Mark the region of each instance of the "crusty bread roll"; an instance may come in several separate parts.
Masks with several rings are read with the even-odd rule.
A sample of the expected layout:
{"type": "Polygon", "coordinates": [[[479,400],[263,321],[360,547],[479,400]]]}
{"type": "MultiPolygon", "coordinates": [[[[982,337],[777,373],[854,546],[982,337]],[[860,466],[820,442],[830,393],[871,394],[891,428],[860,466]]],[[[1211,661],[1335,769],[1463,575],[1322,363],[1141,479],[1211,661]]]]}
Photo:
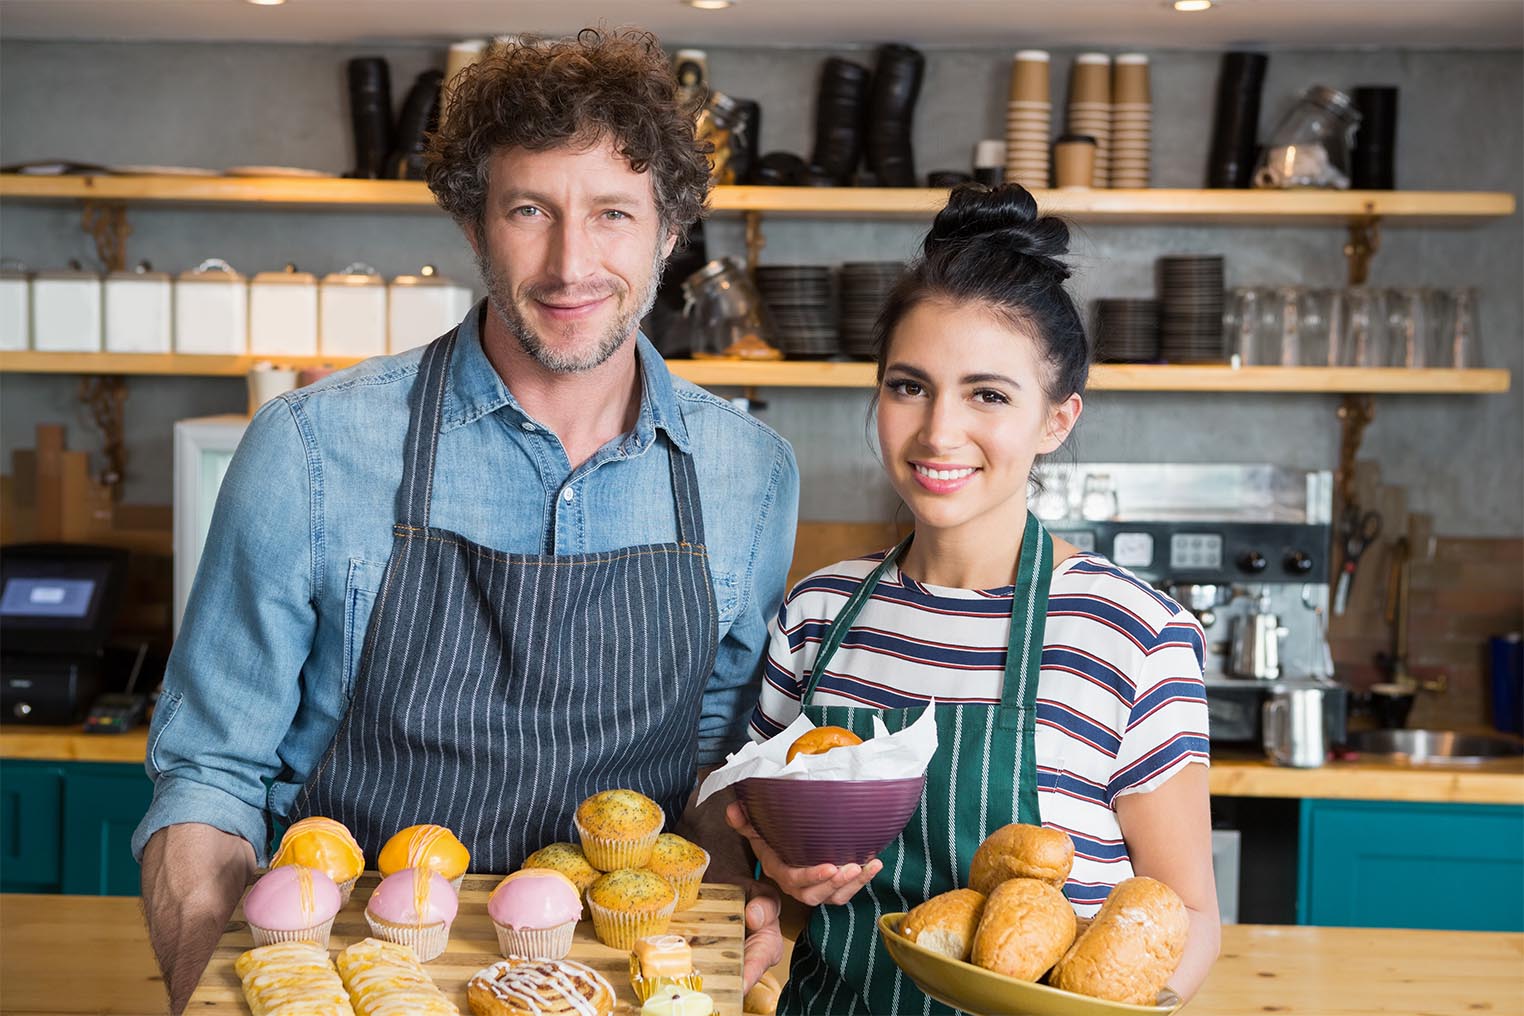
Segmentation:
{"type": "Polygon", "coordinates": [[[1061,889],[1069,874],[1074,860],[1074,845],[1068,834],[1061,831],[1026,824],[1011,824],[998,829],[985,839],[976,850],[969,870],[969,888],[988,896],[1003,881],[1013,878],[1029,878],[1041,880],[1061,889]]]}
{"type": "Polygon", "coordinates": [[[1076,919],[1072,907],[1060,891],[1046,882],[1027,877],[1004,880],[989,896],[973,942],[971,959],[974,964],[1004,975],[1035,982],[1063,956],[1075,939],[1076,919]]]}
{"type": "Polygon", "coordinates": [[[786,752],[786,763],[792,761],[798,754],[822,754],[834,748],[862,744],[861,738],[850,730],[837,726],[824,726],[811,729],[795,740],[786,752]]]}
{"type": "Polygon", "coordinates": [[[774,1016],[781,992],[781,986],[776,977],[770,972],[766,972],[761,977],[745,995],[743,1003],[743,1012],[755,1016],[774,1016]]]}
{"type": "Polygon", "coordinates": [[[906,938],[931,951],[963,961],[968,961],[974,938],[985,908],[986,897],[970,889],[957,889],[936,896],[912,909],[905,917],[900,930],[906,938]]]}
{"type": "Polygon", "coordinates": [[[1153,1005],[1181,961],[1188,934],[1188,914],[1180,897],[1166,884],[1147,877],[1133,877],[1114,887],[1088,928],[1059,961],[1049,980],[1053,986],[1111,1001],[1139,1005],[1153,1005]]]}

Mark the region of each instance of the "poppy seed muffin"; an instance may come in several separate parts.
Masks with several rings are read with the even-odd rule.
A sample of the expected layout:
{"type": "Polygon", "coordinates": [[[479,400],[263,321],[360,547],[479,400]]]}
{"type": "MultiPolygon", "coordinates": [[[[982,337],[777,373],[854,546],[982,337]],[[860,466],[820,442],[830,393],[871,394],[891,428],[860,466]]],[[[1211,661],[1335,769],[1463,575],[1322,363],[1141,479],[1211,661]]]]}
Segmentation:
{"type": "Polygon", "coordinates": [[[661,833],[657,838],[646,867],[666,879],[676,891],[678,896],[675,913],[684,911],[696,904],[701,880],[710,860],[708,853],[687,839],[672,833],[661,833]]]}
{"type": "Polygon", "coordinates": [[[644,866],[649,859],[656,839],[663,826],[665,817],[661,807],[649,797],[630,789],[611,789],[592,795],[578,806],[574,819],[584,853],[593,867],[604,872],[644,866]]]}
{"type": "Polygon", "coordinates": [[[616,949],[632,950],[637,939],[665,933],[677,901],[677,892],[666,879],[650,870],[633,868],[615,870],[602,875],[587,892],[587,903],[592,915],[595,933],[601,942],[616,949]]]}
{"type": "Polygon", "coordinates": [[[571,880],[584,898],[588,889],[602,873],[591,864],[580,846],[567,842],[557,842],[544,847],[531,854],[523,863],[523,868],[541,868],[557,871],[571,880]]]}

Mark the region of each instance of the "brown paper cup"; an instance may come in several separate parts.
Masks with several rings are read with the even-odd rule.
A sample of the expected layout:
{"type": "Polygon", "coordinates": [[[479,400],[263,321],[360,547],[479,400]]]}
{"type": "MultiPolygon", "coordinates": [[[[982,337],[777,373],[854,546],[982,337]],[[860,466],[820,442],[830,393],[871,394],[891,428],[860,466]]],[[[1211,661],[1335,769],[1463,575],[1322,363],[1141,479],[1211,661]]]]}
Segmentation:
{"type": "Polygon", "coordinates": [[[1141,54],[1122,54],[1116,58],[1112,79],[1112,98],[1114,103],[1147,103],[1151,101],[1148,58],[1141,54]]]}
{"type": "Polygon", "coordinates": [[[1069,103],[1105,103],[1111,100],[1111,67],[1110,58],[1103,54],[1079,54],[1071,68],[1069,103]]]}
{"type": "Polygon", "coordinates": [[[1010,92],[1010,99],[1014,101],[1051,101],[1050,74],[1051,64],[1047,53],[1040,51],[1020,51],[1014,58],[1010,92]]]}

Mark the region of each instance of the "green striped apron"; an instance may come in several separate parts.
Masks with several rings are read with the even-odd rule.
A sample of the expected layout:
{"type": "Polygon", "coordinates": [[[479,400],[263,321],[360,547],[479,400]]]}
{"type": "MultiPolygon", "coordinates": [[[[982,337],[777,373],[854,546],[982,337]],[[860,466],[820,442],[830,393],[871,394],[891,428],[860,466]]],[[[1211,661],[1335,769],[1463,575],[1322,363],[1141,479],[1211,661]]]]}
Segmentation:
{"type": "MultiPolygon", "coordinates": [[[[963,885],[975,849],[990,832],[1012,822],[1039,824],[1035,758],[1036,699],[1053,557],[1051,539],[1034,515],[1028,514],[1021,547],[1000,705],[935,705],[939,747],[929,766],[921,802],[902,833],[879,855],[884,869],[845,905],[819,905],[796,943],[777,1012],[781,1016],[951,1014],[957,1011],[922,994],[883,951],[876,922],[883,913],[905,911],[929,898],[963,885]]],[[[872,735],[871,717],[879,716],[891,733],[906,728],[925,708],[879,710],[868,707],[814,705],[811,698],[836,651],[878,584],[910,544],[910,537],[897,546],[851,596],[827,632],[803,694],[803,711],[815,724],[844,726],[866,739],[872,735]]]]}

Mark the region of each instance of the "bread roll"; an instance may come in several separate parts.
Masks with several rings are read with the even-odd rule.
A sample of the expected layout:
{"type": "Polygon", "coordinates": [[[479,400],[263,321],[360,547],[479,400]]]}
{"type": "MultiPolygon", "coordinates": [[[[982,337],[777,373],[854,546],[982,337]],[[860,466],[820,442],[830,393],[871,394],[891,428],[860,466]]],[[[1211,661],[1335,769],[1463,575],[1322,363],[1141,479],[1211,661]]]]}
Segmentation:
{"type": "Polygon", "coordinates": [[[907,914],[901,926],[901,934],[911,941],[931,951],[966,962],[970,955],[975,934],[984,911],[987,898],[971,889],[957,889],[936,896],[914,908],[907,914]]]}
{"type": "Polygon", "coordinates": [[[1069,874],[1074,860],[1074,845],[1067,833],[1034,825],[1011,824],[998,829],[984,840],[974,853],[969,872],[969,888],[988,896],[1003,881],[1013,878],[1029,878],[1041,880],[1061,889],[1069,874]]]}
{"type": "Polygon", "coordinates": [[[781,986],[775,976],[770,972],[766,972],[761,977],[745,995],[743,1002],[743,1012],[757,1016],[774,1016],[781,992],[781,986]]]}
{"type": "Polygon", "coordinates": [[[1063,956],[1075,939],[1076,919],[1072,907],[1060,891],[1048,883],[1035,879],[1017,878],[1003,881],[989,896],[973,942],[971,957],[974,964],[1004,975],[1035,982],[1063,956]]]}
{"type": "Polygon", "coordinates": [[[861,738],[850,730],[837,726],[823,726],[809,730],[794,741],[786,752],[786,763],[791,762],[798,754],[822,754],[837,747],[857,745],[862,743],[861,738]]]}
{"type": "Polygon", "coordinates": [[[1153,1005],[1181,961],[1188,934],[1188,913],[1179,896],[1166,884],[1147,877],[1133,877],[1114,887],[1088,928],[1059,961],[1050,978],[1052,986],[1111,1001],[1139,1005],[1153,1005]]]}

